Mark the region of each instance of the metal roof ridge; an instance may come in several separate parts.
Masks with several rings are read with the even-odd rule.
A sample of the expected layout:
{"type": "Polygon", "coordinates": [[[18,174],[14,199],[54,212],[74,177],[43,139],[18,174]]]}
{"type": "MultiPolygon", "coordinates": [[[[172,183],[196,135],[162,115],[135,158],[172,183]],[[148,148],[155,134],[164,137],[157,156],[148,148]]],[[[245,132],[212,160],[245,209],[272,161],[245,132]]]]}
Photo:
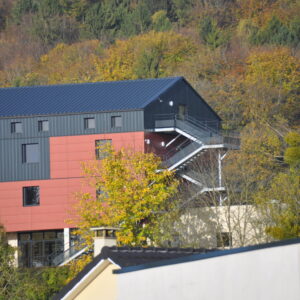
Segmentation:
{"type": "Polygon", "coordinates": [[[57,87],[69,86],[80,85],[85,85],[104,84],[113,84],[131,82],[150,81],[162,80],[171,79],[175,79],[184,78],[181,76],[176,76],[172,77],[149,78],[129,79],[123,80],[119,80],[115,81],[113,80],[109,81],[105,81],[85,82],[74,83],[50,84],[36,85],[28,86],[8,87],[0,87],[0,90],[4,90],[4,89],[8,90],[17,89],[25,89],[38,88],[57,87]]]}

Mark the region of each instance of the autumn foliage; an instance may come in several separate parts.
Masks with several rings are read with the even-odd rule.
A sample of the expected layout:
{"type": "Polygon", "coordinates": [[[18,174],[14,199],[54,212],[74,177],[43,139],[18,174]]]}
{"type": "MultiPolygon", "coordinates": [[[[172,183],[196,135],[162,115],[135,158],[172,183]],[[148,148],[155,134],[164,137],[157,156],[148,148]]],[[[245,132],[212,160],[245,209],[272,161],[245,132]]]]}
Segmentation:
{"type": "Polygon", "coordinates": [[[170,200],[176,191],[177,183],[173,176],[173,172],[166,170],[158,171],[161,167],[159,158],[152,154],[124,150],[116,151],[110,147],[101,150],[106,154],[104,159],[83,163],[83,171],[87,179],[90,186],[98,192],[96,196],[90,193],[80,193],[77,195],[78,201],[75,208],[75,214],[73,218],[74,225],[79,228],[78,233],[86,239],[88,244],[92,242],[90,227],[101,226],[109,226],[118,227],[117,240],[120,245],[128,245],[137,246],[153,244],[155,232],[159,226],[159,221],[162,216],[170,210],[174,203],[170,200]]]}
{"type": "MultiPolygon", "coordinates": [[[[0,4],[0,85],[4,87],[49,84],[58,84],[175,76],[184,76],[222,118],[224,129],[235,129],[241,132],[241,150],[228,155],[226,175],[230,181],[234,180],[240,187],[245,184],[249,201],[254,204],[257,195],[263,195],[268,200],[278,176],[284,181],[290,178],[290,161],[299,151],[299,143],[290,144],[290,134],[299,134],[300,106],[299,98],[300,92],[300,20],[299,16],[300,4],[298,0],[238,0],[234,1],[160,0],[105,0],[101,1],[81,0],[29,0],[2,0],[0,4]]],[[[95,203],[110,216],[108,209],[97,202],[86,201],[87,211],[91,211],[95,203]]],[[[128,231],[122,242],[138,242],[132,237],[133,231],[128,231]]],[[[91,214],[92,223],[99,224],[99,214],[91,214]]],[[[103,214],[102,224],[108,223],[103,214]]],[[[82,197],[95,199],[88,194],[82,197]]],[[[116,225],[121,220],[112,219],[116,225]]]]}

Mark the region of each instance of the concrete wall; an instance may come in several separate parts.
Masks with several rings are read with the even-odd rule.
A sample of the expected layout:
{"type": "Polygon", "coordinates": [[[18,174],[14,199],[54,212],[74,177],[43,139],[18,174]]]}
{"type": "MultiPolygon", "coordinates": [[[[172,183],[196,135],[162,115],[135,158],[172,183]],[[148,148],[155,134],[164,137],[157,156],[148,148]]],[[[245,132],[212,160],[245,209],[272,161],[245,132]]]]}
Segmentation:
{"type": "Polygon", "coordinates": [[[215,248],[217,247],[217,234],[222,232],[229,233],[232,238],[232,247],[238,247],[257,244],[267,242],[270,237],[266,237],[264,225],[255,207],[251,205],[246,205],[218,206],[216,203],[216,206],[191,208],[182,216],[176,227],[178,233],[179,243],[192,247],[215,248]]]}
{"type": "Polygon", "coordinates": [[[17,233],[7,233],[6,236],[7,236],[7,240],[8,244],[16,249],[15,254],[15,265],[17,268],[18,264],[18,253],[17,249],[18,245],[18,237],[17,233]]]}
{"type": "Polygon", "coordinates": [[[283,300],[296,300],[300,299],[300,244],[287,245],[228,255],[182,263],[146,269],[125,273],[118,274],[118,300],[164,300],[168,299],[177,300],[193,300],[197,299],[206,300],[218,300],[222,299],[229,300],[283,300]]]}

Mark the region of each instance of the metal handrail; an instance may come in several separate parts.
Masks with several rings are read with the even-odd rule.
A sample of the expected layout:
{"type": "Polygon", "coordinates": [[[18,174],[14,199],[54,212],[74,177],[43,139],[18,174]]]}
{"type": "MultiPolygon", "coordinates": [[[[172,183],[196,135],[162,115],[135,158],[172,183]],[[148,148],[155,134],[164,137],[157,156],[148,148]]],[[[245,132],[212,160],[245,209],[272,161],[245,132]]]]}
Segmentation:
{"type": "Polygon", "coordinates": [[[183,120],[180,115],[176,114],[175,116],[175,120],[187,121],[190,124],[192,124],[201,129],[212,132],[212,133],[219,134],[219,128],[220,122],[216,121],[205,120],[201,121],[188,115],[184,116],[183,120]],[[215,125],[217,126],[212,126],[215,125]]]}
{"type": "Polygon", "coordinates": [[[186,140],[184,141],[178,145],[175,146],[177,147],[174,147],[170,150],[166,152],[159,156],[162,158],[163,162],[164,161],[168,159],[172,156],[178,152],[182,150],[192,142],[191,140],[186,140]]]}
{"type": "Polygon", "coordinates": [[[163,127],[173,127],[181,130],[190,136],[194,138],[194,140],[188,139],[170,150],[161,156],[164,163],[163,164],[169,167],[181,161],[185,161],[184,158],[189,156],[193,153],[197,154],[202,149],[209,145],[218,145],[223,144],[239,146],[239,140],[237,132],[225,132],[228,134],[224,135],[222,134],[226,133],[219,128],[220,122],[207,120],[201,121],[187,115],[185,117],[175,114],[160,114],[155,116],[155,121],[166,121],[159,124],[163,127]]]}
{"type": "MultiPolygon", "coordinates": [[[[186,122],[189,125],[194,126],[196,130],[203,129],[206,133],[207,134],[202,137],[208,136],[207,137],[211,134],[220,136],[225,137],[237,139],[239,140],[239,132],[232,130],[223,130],[221,125],[222,123],[218,121],[208,120],[200,120],[193,117],[189,115],[182,116],[172,113],[174,114],[158,114],[154,115],[154,119],[155,121],[170,120],[174,121],[174,126],[178,125],[178,121],[186,122]]],[[[240,141],[235,141],[234,145],[235,144],[238,145],[240,141]]]]}
{"type": "Polygon", "coordinates": [[[62,263],[67,260],[74,255],[79,252],[86,247],[86,246],[83,241],[80,243],[76,243],[75,245],[71,246],[67,249],[61,252],[54,252],[47,257],[49,264],[56,266],[60,265],[62,263]]]}

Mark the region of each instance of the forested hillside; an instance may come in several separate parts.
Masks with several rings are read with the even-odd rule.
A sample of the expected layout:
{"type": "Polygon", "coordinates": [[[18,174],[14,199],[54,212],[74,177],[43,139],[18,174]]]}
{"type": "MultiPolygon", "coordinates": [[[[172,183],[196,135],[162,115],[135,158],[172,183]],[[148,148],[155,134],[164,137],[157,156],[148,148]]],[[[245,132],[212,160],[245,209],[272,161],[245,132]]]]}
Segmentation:
{"type": "Polygon", "coordinates": [[[300,137],[299,133],[300,103],[300,0],[294,0],[11,0],[0,0],[0,83],[2,87],[86,82],[172,76],[184,76],[222,117],[224,129],[238,129],[241,133],[241,151],[235,151],[228,156],[226,174],[228,190],[232,200],[238,198],[241,202],[256,203],[265,208],[267,198],[288,203],[282,220],[274,213],[272,226],[268,230],[277,238],[287,237],[292,230],[296,236],[300,236],[299,195],[300,137]],[[274,228],[274,224],[282,229],[274,228]]]}

